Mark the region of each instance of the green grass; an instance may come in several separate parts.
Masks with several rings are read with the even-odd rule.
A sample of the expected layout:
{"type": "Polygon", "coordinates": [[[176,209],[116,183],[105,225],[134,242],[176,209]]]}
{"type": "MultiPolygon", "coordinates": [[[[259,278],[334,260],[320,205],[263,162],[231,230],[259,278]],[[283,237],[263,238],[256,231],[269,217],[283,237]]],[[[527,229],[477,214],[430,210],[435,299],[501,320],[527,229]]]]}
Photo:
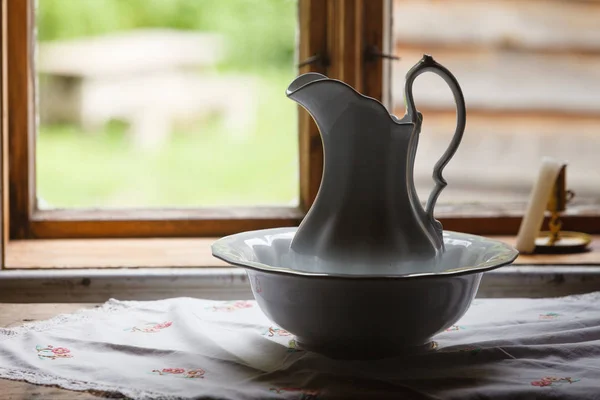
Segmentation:
{"type": "Polygon", "coordinates": [[[40,126],[36,149],[37,193],[41,204],[50,207],[101,207],[208,206],[286,204],[297,202],[299,185],[296,110],[296,105],[285,97],[285,89],[295,75],[293,68],[297,4],[296,0],[39,0],[36,14],[38,33],[37,40],[41,42],[100,35],[140,28],[165,28],[220,33],[230,46],[224,60],[212,69],[221,73],[245,74],[259,77],[262,83],[256,97],[260,104],[255,126],[243,133],[248,140],[236,141],[224,130],[222,122],[217,118],[210,119],[194,128],[175,129],[167,145],[155,152],[142,151],[133,147],[126,129],[113,124],[94,134],[81,132],[77,126],[40,126]]]}
{"type": "Polygon", "coordinates": [[[296,203],[298,196],[298,161],[296,104],[285,97],[285,89],[294,77],[294,72],[272,71],[262,78],[257,98],[259,108],[256,126],[248,129],[245,140],[236,140],[223,129],[222,121],[218,118],[209,119],[195,129],[174,131],[168,143],[157,151],[145,151],[133,147],[125,128],[110,123],[102,132],[84,133],[75,126],[41,126],[37,144],[37,195],[47,207],[125,207],[259,205],[296,203]]]}

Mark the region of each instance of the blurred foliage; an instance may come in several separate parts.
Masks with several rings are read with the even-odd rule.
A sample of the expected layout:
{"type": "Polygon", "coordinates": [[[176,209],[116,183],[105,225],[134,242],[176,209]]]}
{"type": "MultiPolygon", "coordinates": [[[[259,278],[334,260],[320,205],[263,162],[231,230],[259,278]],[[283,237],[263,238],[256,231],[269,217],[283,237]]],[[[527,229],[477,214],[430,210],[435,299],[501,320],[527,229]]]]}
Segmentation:
{"type": "Polygon", "coordinates": [[[172,28],[184,30],[209,31],[223,34],[230,43],[236,46],[229,51],[226,67],[241,70],[269,68],[291,68],[294,54],[296,23],[289,23],[296,20],[296,0],[38,0],[37,21],[39,41],[47,41],[97,35],[138,28],[172,28]]]}
{"type": "Polygon", "coordinates": [[[256,124],[237,133],[242,139],[236,141],[220,119],[204,121],[200,125],[173,131],[168,142],[156,152],[146,152],[133,148],[126,128],[108,124],[98,132],[84,133],[76,122],[62,126],[40,126],[36,147],[37,194],[45,207],[94,207],[211,206],[271,204],[296,204],[298,197],[298,158],[296,126],[297,105],[285,98],[285,88],[297,73],[293,65],[297,20],[297,0],[37,0],[38,41],[42,42],[103,35],[135,29],[162,28],[222,33],[229,46],[226,59],[217,72],[226,77],[231,70],[235,76],[253,76],[259,83],[255,99],[259,107],[256,124]]]}
{"type": "Polygon", "coordinates": [[[39,197],[47,207],[174,207],[292,204],[296,205],[299,197],[296,104],[284,97],[283,90],[292,78],[286,73],[274,71],[261,80],[256,96],[258,104],[257,124],[238,134],[240,139],[235,139],[224,129],[222,120],[217,118],[201,121],[199,125],[173,131],[168,142],[157,151],[143,151],[132,146],[131,138],[120,124],[107,124],[102,131],[83,133],[77,125],[53,126],[41,126],[37,142],[37,158],[36,179],[39,197]]]}

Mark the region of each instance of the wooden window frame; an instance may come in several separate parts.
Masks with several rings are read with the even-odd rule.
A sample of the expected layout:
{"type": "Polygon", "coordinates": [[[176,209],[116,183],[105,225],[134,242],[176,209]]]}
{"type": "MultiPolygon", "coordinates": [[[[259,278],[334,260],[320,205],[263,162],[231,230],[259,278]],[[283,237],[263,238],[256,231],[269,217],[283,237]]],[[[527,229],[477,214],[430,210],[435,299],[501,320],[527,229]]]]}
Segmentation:
{"type": "MultiPolygon", "coordinates": [[[[319,187],[323,164],[322,145],[317,127],[304,110],[299,110],[300,194],[299,207],[261,207],[174,209],[70,209],[40,210],[36,208],[35,191],[35,73],[32,35],[34,23],[31,0],[2,0],[7,18],[3,18],[6,32],[7,86],[7,113],[9,117],[7,128],[9,239],[58,238],[177,237],[218,236],[246,230],[295,225],[299,223],[314,200],[319,187]]],[[[382,14],[385,0],[370,1],[368,8],[363,0],[338,1],[334,0],[299,0],[299,61],[319,55],[320,61],[302,66],[299,72],[318,72],[343,79],[363,89],[369,95],[381,99],[381,84],[376,83],[382,76],[382,62],[376,59],[363,67],[363,49],[367,37],[373,40],[368,44],[380,47],[382,23],[366,23],[374,12],[382,14]]]]}
{"type": "MultiPolygon", "coordinates": [[[[303,109],[298,110],[300,193],[299,207],[264,207],[177,209],[78,209],[37,210],[35,198],[35,75],[32,34],[34,23],[31,0],[1,0],[2,4],[2,57],[3,99],[2,103],[4,183],[3,188],[4,227],[8,226],[5,236],[11,239],[188,237],[219,236],[246,230],[298,225],[314,200],[319,187],[323,168],[323,152],[319,132],[311,118],[303,109]]],[[[391,28],[391,0],[298,0],[299,24],[298,57],[300,61],[315,57],[318,61],[302,66],[298,72],[319,72],[346,82],[365,94],[385,102],[389,99],[389,62],[379,57],[367,57],[367,49],[374,48],[389,52],[389,32],[391,28]]],[[[522,216],[516,213],[479,210],[474,215],[472,208],[457,207],[439,213],[445,229],[481,234],[516,234],[522,216]]],[[[600,213],[596,211],[581,212],[574,210],[563,218],[563,228],[591,233],[600,233],[600,213]]]]}

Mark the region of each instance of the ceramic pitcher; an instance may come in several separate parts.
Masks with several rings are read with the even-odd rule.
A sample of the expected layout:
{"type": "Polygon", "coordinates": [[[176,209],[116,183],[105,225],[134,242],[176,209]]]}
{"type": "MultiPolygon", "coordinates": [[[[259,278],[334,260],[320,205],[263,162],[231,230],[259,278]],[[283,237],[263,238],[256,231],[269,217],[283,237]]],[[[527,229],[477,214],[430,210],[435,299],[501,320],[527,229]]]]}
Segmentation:
{"type": "Polygon", "coordinates": [[[291,244],[292,255],[307,262],[293,263],[314,271],[359,274],[413,272],[426,263],[437,262],[444,251],[441,223],[434,218],[434,208],[439,194],[447,184],[442,175],[442,171],[459,146],[465,126],[466,111],[462,91],[454,76],[430,56],[426,55],[406,74],[405,89],[406,114],[400,119],[390,114],[380,101],[362,95],[345,83],[316,73],[307,73],[296,78],[287,89],[287,96],[298,103],[310,113],[319,128],[324,148],[324,168],[321,186],[314,203],[299,227],[291,244]],[[413,170],[423,116],[415,107],[412,91],[413,83],[418,76],[428,70],[442,77],[452,90],[457,110],[457,122],[455,132],[448,148],[436,164],[433,171],[434,187],[423,209],[414,187],[413,170]]]}

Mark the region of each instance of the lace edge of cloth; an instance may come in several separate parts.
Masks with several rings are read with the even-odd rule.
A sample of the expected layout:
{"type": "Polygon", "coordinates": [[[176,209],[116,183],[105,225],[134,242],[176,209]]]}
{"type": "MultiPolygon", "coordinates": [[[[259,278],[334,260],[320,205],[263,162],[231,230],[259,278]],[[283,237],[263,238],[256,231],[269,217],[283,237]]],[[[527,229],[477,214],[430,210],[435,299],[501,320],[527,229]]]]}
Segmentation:
{"type": "Polygon", "coordinates": [[[87,392],[107,398],[119,398],[124,397],[140,400],[159,399],[170,400],[175,400],[182,399],[178,397],[166,396],[164,394],[146,391],[141,391],[125,387],[110,386],[106,385],[83,381],[68,379],[57,376],[20,369],[11,369],[0,367],[0,378],[18,381],[25,381],[32,384],[58,387],[69,390],[83,392],[87,392]]]}
{"type": "MultiPolygon", "coordinates": [[[[59,325],[87,320],[99,314],[108,314],[125,310],[137,307],[163,303],[168,304],[175,301],[193,299],[188,297],[178,297],[167,299],[144,301],[110,299],[103,304],[94,308],[83,308],[67,314],[60,314],[48,319],[25,323],[16,327],[6,328],[0,327],[0,341],[28,332],[43,332],[59,325]]],[[[209,300],[218,303],[224,301],[216,300],[209,300]]],[[[204,300],[198,298],[193,300],[204,300]]]]}
{"type": "MultiPolygon", "coordinates": [[[[85,381],[74,380],[24,369],[0,367],[0,378],[18,381],[25,381],[32,384],[47,386],[57,386],[64,389],[100,395],[107,398],[124,397],[140,400],[153,399],[177,400],[182,398],[154,392],[137,390],[132,388],[113,386],[85,381]]],[[[13,328],[0,328],[0,341],[29,332],[43,332],[59,325],[87,320],[99,314],[112,313],[129,309],[138,305],[152,303],[157,301],[140,302],[136,301],[121,301],[114,299],[110,299],[98,307],[89,309],[83,308],[68,314],[61,314],[46,320],[42,320],[24,324],[13,328]]]]}
{"type": "Polygon", "coordinates": [[[33,331],[36,332],[43,332],[59,325],[86,320],[98,314],[115,312],[127,309],[139,303],[134,301],[121,301],[114,299],[110,299],[99,307],[88,309],[81,309],[69,314],[60,314],[46,320],[42,320],[24,324],[13,328],[0,328],[0,341],[25,333],[33,331]]]}

